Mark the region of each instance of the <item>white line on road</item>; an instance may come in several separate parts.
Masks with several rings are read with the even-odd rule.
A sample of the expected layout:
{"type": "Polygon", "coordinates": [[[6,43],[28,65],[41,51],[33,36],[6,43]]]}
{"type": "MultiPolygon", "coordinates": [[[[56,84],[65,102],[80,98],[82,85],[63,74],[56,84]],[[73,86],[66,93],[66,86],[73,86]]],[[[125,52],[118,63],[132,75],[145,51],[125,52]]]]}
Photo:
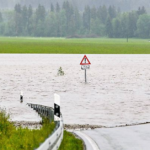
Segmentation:
{"type": "Polygon", "coordinates": [[[84,133],[79,131],[74,132],[83,139],[84,138],[88,141],[90,145],[93,149],[91,150],[100,150],[98,146],[95,141],[88,136],[84,133]]]}

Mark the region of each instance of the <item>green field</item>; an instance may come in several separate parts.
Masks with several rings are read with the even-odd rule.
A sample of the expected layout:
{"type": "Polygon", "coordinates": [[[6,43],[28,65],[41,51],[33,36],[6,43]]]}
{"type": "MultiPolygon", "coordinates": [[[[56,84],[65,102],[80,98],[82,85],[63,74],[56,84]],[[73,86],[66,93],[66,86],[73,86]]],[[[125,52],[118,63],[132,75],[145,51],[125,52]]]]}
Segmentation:
{"type": "Polygon", "coordinates": [[[0,53],[41,53],[62,54],[150,54],[150,43],[148,39],[129,39],[129,42],[126,41],[126,39],[110,39],[106,38],[90,39],[75,39],[55,38],[40,38],[20,37],[0,37],[0,53]]]}

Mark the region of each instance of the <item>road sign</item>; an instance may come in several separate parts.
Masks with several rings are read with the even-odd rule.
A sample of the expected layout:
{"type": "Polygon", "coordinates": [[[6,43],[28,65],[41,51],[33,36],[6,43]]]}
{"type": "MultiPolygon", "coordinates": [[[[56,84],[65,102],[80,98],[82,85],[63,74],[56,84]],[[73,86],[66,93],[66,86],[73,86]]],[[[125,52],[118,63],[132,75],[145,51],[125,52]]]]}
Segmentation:
{"type": "Polygon", "coordinates": [[[81,65],[81,69],[84,70],[85,70],[85,84],[87,82],[86,71],[86,69],[90,69],[90,66],[91,64],[89,60],[85,54],[80,64],[81,65]]]}
{"type": "Polygon", "coordinates": [[[81,68],[83,70],[90,69],[90,65],[82,65],[81,68]]]}
{"type": "Polygon", "coordinates": [[[81,65],[91,65],[91,64],[89,60],[85,54],[80,64],[81,65]],[[86,63],[86,61],[87,61],[87,62],[86,63]]]}

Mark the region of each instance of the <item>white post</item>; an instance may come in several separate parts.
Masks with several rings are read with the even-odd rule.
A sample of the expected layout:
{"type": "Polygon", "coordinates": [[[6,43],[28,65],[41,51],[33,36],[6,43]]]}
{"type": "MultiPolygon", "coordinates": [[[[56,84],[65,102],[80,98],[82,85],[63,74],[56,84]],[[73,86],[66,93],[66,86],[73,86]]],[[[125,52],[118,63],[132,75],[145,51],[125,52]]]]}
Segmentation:
{"type": "Polygon", "coordinates": [[[60,121],[60,96],[58,94],[54,94],[54,121],[60,121]]]}
{"type": "Polygon", "coordinates": [[[21,91],[20,98],[20,103],[24,102],[23,101],[23,91],[21,91]]]}

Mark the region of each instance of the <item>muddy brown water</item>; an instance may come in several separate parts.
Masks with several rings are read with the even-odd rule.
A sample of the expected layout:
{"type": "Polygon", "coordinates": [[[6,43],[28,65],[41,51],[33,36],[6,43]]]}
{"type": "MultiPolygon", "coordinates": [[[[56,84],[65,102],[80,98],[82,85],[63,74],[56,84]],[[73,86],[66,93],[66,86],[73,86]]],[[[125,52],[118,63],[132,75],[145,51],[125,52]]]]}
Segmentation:
{"type": "Polygon", "coordinates": [[[91,62],[91,66],[90,70],[87,70],[87,84],[84,83],[84,72],[79,65],[83,55],[51,55],[45,54],[41,55],[37,54],[0,54],[0,61],[0,106],[7,109],[7,112],[11,114],[11,119],[14,121],[40,121],[40,117],[26,105],[27,102],[40,104],[49,106],[53,106],[53,94],[56,93],[61,96],[61,109],[65,124],[86,124],[106,126],[112,126],[117,125],[142,123],[150,121],[149,113],[150,115],[150,55],[87,55],[91,62]],[[61,66],[66,75],[63,76],[57,76],[57,72],[60,66],[61,66]],[[19,97],[20,99],[20,91],[24,91],[24,103],[20,105],[19,97]]]}

